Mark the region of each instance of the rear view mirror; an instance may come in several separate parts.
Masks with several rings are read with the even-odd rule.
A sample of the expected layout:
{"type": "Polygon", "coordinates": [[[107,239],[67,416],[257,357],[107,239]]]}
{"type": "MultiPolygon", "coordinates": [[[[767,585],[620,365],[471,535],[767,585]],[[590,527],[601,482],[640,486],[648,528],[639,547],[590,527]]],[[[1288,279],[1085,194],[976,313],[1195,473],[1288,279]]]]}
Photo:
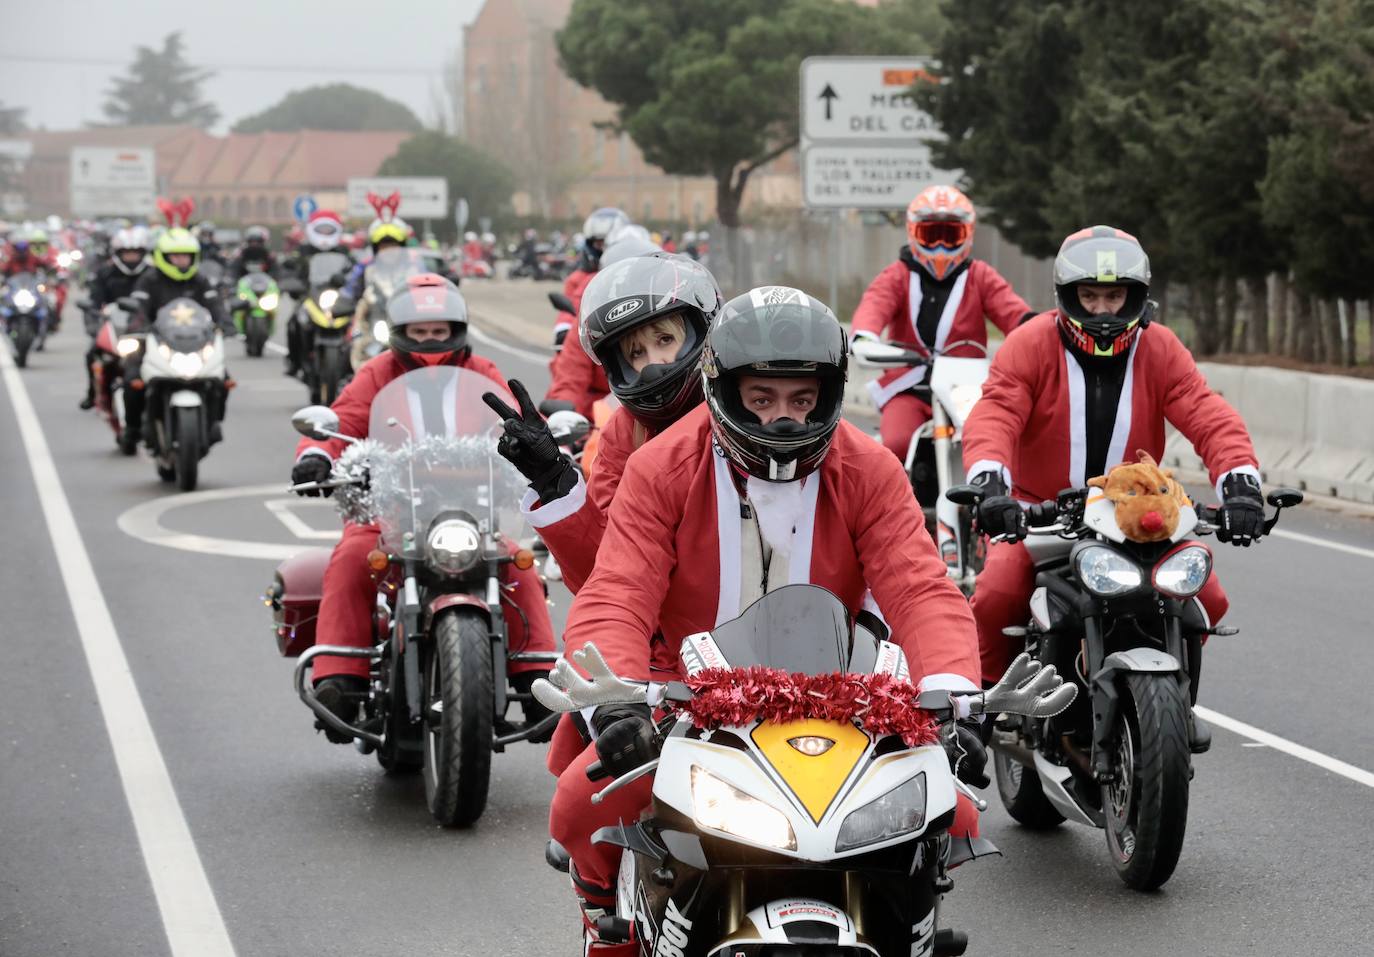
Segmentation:
{"type": "Polygon", "coordinates": [[[1300,491],[1292,488],[1282,487],[1270,492],[1267,497],[1267,502],[1271,507],[1280,508],[1291,508],[1301,503],[1304,499],[1304,494],[1300,491]]]}
{"type": "Polygon", "coordinates": [[[132,297],[121,297],[115,301],[119,307],[128,312],[140,312],[142,308],[141,301],[132,297]]]}
{"type": "Polygon", "coordinates": [[[576,311],[570,298],[563,293],[559,292],[549,292],[548,297],[551,304],[556,310],[576,315],[576,311]]]}
{"type": "Polygon", "coordinates": [[[341,294],[330,308],[331,315],[338,317],[342,317],[351,315],[356,311],[357,303],[355,299],[341,294]]]}
{"type": "Polygon", "coordinates": [[[591,423],[582,415],[572,410],[558,410],[548,417],[548,426],[555,440],[560,444],[574,444],[584,439],[590,433],[591,423]]]}
{"type": "Polygon", "coordinates": [[[319,440],[327,440],[338,436],[339,420],[337,414],[327,406],[315,405],[303,408],[292,416],[292,424],[296,431],[307,437],[319,440]]]}
{"type": "Polygon", "coordinates": [[[288,277],[280,281],[278,285],[281,291],[287,294],[297,298],[305,294],[306,290],[305,284],[297,278],[288,277]]]}
{"type": "Polygon", "coordinates": [[[946,498],[957,505],[968,507],[976,506],[984,498],[982,489],[968,484],[951,487],[945,493],[946,498]]]}

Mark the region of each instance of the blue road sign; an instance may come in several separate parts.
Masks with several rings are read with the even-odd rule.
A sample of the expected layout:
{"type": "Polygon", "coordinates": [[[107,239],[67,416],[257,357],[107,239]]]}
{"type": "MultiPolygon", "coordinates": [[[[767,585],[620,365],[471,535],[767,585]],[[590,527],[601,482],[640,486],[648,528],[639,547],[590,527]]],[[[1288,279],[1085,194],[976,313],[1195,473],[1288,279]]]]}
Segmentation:
{"type": "Polygon", "coordinates": [[[306,194],[301,194],[296,197],[293,202],[293,213],[296,220],[300,222],[305,222],[318,208],[318,203],[312,195],[306,194]]]}

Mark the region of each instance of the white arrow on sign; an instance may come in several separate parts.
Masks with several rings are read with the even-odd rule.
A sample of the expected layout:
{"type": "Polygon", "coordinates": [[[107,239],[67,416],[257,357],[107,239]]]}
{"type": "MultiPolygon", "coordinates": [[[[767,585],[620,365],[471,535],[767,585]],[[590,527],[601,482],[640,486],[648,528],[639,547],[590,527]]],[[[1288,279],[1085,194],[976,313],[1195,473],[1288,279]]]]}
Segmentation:
{"type": "Polygon", "coordinates": [[[910,143],[915,139],[925,139],[938,136],[940,131],[930,116],[917,108],[910,95],[911,88],[923,80],[933,81],[929,59],[917,57],[811,57],[803,61],[801,67],[801,135],[804,140],[827,143],[889,141],[910,143]]]}

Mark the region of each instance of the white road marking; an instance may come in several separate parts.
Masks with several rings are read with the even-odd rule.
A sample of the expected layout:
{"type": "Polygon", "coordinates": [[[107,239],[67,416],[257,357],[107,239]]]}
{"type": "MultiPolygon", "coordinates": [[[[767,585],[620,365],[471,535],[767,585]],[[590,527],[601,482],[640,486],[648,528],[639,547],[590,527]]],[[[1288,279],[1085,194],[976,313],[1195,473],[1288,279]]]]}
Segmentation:
{"type": "Polygon", "coordinates": [[[312,540],[337,541],[340,537],[339,530],[317,530],[295,514],[294,509],[302,507],[333,507],[329,500],[293,497],[266,500],[263,504],[271,514],[299,539],[312,540]]]}
{"type": "Polygon", "coordinates": [[[235,952],[137,688],[126,657],[33,406],[7,348],[0,348],[0,369],[13,406],[44,517],[112,747],[121,782],[173,957],[233,957],[235,952]]]}
{"type": "Polygon", "coordinates": [[[221,538],[177,531],[161,526],[161,516],[171,510],[195,504],[244,497],[282,496],[286,482],[255,486],[239,487],[165,496],[135,506],[122,513],[117,520],[119,528],[127,534],[151,544],[218,556],[276,560],[280,561],[298,554],[302,549],[301,545],[221,538]]]}
{"type": "Polygon", "coordinates": [[[269,340],[265,344],[265,348],[283,356],[288,354],[288,349],[274,341],[269,340]]]}
{"type": "Polygon", "coordinates": [[[1276,528],[1270,534],[1271,536],[1300,542],[1366,558],[1374,559],[1374,549],[1364,548],[1339,542],[1332,541],[1304,534],[1276,528]]]}
{"type": "Polygon", "coordinates": [[[483,330],[470,323],[468,333],[478,342],[486,346],[529,361],[544,365],[550,362],[553,357],[552,351],[538,352],[510,344],[487,333],[483,330]]]}
{"type": "Polygon", "coordinates": [[[1212,710],[1201,706],[1195,706],[1194,711],[1206,721],[1246,738],[1258,744],[1267,746],[1368,787],[1374,788],[1374,773],[1365,770],[1212,710]]]}

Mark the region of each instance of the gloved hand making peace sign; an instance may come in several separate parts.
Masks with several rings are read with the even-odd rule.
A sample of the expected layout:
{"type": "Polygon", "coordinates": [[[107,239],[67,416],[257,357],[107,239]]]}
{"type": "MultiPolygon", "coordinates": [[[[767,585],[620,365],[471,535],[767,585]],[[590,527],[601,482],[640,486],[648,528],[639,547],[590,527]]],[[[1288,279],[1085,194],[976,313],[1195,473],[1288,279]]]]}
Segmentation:
{"type": "Polygon", "coordinates": [[[497,451],[521,472],[544,504],[562,497],[576,485],[578,474],[572,462],[558,446],[544,418],[539,412],[522,383],[513,379],[509,383],[512,393],[521,408],[519,412],[511,408],[494,392],[486,392],[482,400],[504,420],[504,432],[498,443],[497,451]]]}

